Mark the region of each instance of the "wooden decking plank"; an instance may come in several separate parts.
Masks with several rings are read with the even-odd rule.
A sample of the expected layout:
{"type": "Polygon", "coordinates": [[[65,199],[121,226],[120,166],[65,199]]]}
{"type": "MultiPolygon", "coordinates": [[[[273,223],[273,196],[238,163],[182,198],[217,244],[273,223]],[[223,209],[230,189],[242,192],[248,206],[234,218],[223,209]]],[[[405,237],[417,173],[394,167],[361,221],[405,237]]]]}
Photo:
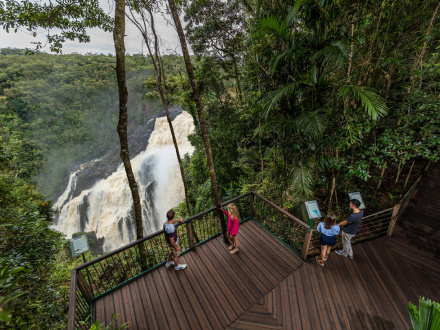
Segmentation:
{"type": "Polygon", "coordinates": [[[130,283],[128,286],[129,289],[135,315],[137,323],[138,329],[146,329],[148,324],[147,323],[146,317],[144,312],[143,303],[140,297],[140,295],[139,288],[135,280],[135,282],[130,283]]]}
{"type": "Polygon", "coordinates": [[[105,322],[105,305],[103,300],[101,304],[99,301],[95,301],[94,303],[93,301],[93,309],[92,307],[93,315],[93,320],[95,321],[97,320],[101,323],[105,322]]]}
{"type": "Polygon", "coordinates": [[[126,316],[126,322],[128,322],[129,329],[130,328],[138,328],[138,327],[134,311],[134,308],[132,300],[129,289],[129,285],[124,285],[126,286],[121,287],[120,292],[122,293],[124,309],[126,316]]]}
{"type": "Polygon", "coordinates": [[[180,282],[176,277],[175,273],[170,271],[166,271],[161,274],[164,281],[168,283],[174,290],[176,294],[177,298],[181,305],[188,322],[189,322],[190,328],[195,329],[202,329],[201,324],[196,316],[197,311],[193,309],[193,306],[180,282]]]}
{"type": "Polygon", "coordinates": [[[292,328],[292,324],[291,313],[292,307],[290,304],[290,291],[288,287],[288,280],[286,279],[279,284],[280,290],[282,311],[281,312],[282,314],[283,326],[288,329],[292,328]]]}
{"type": "Polygon", "coordinates": [[[237,273],[237,269],[233,269],[228,263],[221,263],[220,256],[212,252],[217,250],[211,245],[212,250],[208,248],[197,251],[197,253],[203,265],[202,270],[211,279],[213,284],[217,284],[221,293],[219,296],[221,299],[223,307],[231,314],[236,314],[235,312],[231,312],[231,310],[248,308],[250,304],[254,302],[252,298],[252,293],[245,283],[241,281],[240,277],[237,273]],[[218,270],[221,269],[225,271],[228,275],[221,276],[218,271],[212,271],[212,269],[218,270]],[[232,300],[230,307],[228,302],[228,298],[231,294],[235,297],[232,300]]]}
{"type": "Polygon", "coordinates": [[[370,291],[373,295],[377,295],[379,298],[378,304],[380,302],[384,304],[384,309],[387,315],[391,316],[392,320],[396,320],[397,324],[395,322],[397,328],[404,328],[404,324],[399,320],[403,320],[403,316],[401,312],[395,309],[393,301],[390,297],[390,293],[387,288],[384,282],[380,272],[377,267],[374,256],[370,255],[368,249],[364,249],[363,257],[365,257],[366,263],[369,267],[369,272],[367,269],[367,272],[376,279],[372,281],[373,285],[370,291]]]}
{"type": "Polygon", "coordinates": [[[157,275],[156,280],[161,282],[164,290],[163,296],[167,295],[169,304],[171,308],[172,314],[174,314],[175,318],[178,323],[178,327],[182,329],[186,329],[190,327],[187,317],[183,309],[183,307],[177,295],[177,291],[173,287],[172,283],[168,282],[168,270],[163,266],[162,268],[157,270],[157,275]]]}
{"type": "Polygon", "coordinates": [[[323,329],[334,329],[331,323],[331,316],[333,315],[329,309],[328,305],[325,302],[324,288],[324,284],[320,280],[318,273],[323,273],[325,267],[320,266],[315,263],[314,265],[308,264],[307,265],[309,269],[309,276],[310,286],[313,291],[313,295],[317,308],[320,313],[321,317],[319,317],[323,329]]]}
{"type": "Polygon", "coordinates": [[[141,300],[142,304],[143,312],[149,329],[159,329],[158,320],[154,312],[153,303],[145,281],[145,277],[151,274],[147,274],[146,276],[142,277],[135,281],[138,287],[139,296],[141,300]]]}
{"type": "Polygon", "coordinates": [[[307,287],[304,283],[306,276],[306,265],[302,266],[295,274],[295,291],[297,292],[298,302],[300,312],[301,316],[301,327],[304,329],[317,329],[320,325],[316,323],[316,318],[311,315],[311,309],[309,309],[309,303],[307,297],[311,294],[307,287]]]}
{"type": "Polygon", "coordinates": [[[290,272],[302,265],[302,262],[296,254],[279,241],[277,239],[273,240],[273,239],[269,240],[267,236],[270,235],[261,225],[255,223],[255,226],[249,226],[250,232],[252,232],[260,244],[260,248],[264,246],[266,249],[271,251],[271,255],[273,255],[283,268],[287,268],[290,272]]]}
{"type": "Polygon", "coordinates": [[[226,263],[221,263],[227,267],[229,265],[234,269],[235,269],[237,273],[240,272],[242,276],[239,278],[248,278],[247,282],[257,289],[259,293],[255,296],[254,294],[255,299],[262,296],[267,290],[262,281],[253,271],[253,266],[251,269],[247,263],[243,263],[237,258],[230,258],[226,259],[227,255],[226,255],[225,251],[230,251],[226,248],[222,249],[217,249],[213,248],[212,250],[210,249],[204,250],[207,254],[211,253],[219,255],[226,263]]]}
{"type": "Polygon", "coordinates": [[[163,311],[168,322],[168,327],[171,329],[179,329],[181,328],[177,318],[177,312],[180,312],[180,309],[174,310],[171,298],[170,298],[166,289],[161,279],[160,272],[163,271],[170,271],[162,268],[155,271],[151,272],[151,279],[154,283],[157,291],[157,296],[160,301],[163,311]]]}
{"type": "MultiPolygon", "coordinates": [[[[349,312],[347,303],[343,294],[339,288],[340,284],[340,280],[338,277],[340,270],[340,266],[337,260],[332,260],[338,256],[330,254],[328,261],[326,263],[326,269],[325,276],[323,272],[322,274],[324,277],[326,286],[328,289],[328,293],[327,300],[329,304],[334,303],[340,323],[342,327],[346,327],[348,329],[352,328],[351,318],[348,316],[349,312]]],[[[334,314],[332,317],[335,318],[334,314]]]]}
{"type": "MultiPolygon", "coordinates": [[[[202,251],[197,251],[197,256],[200,261],[195,265],[200,271],[200,277],[206,280],[203,285],[202,289],[210,295],[209,300],[214,304],[213,308],[221,314],[220,316],[222,323],[229,322],[226,325],[233,321],[237,316],[237,310],[241,312],[249,305],[244,299],[244,305],[243,307],[237,299],[238,297],[243,298],[239,289],[234,293],[230,288],[228,284],[225,280],[226,279],[230,282],[234,282],[231,278],[225,274],[221,276],[216,272],[208,271],[211,269],[218,269],[213,261],[208,258],[202,251]]],[[[193,257],[193,255],[189,255],[188,258],[193,257]]]]}
{"type": "Polygon", "coordinates": [[[151,299],[153,312],[156,317],[157,323],[159,329],[170,329],[170,325],[168,319],[158,292],[152,274],[154,271],[142,278],[145,284],[147,290],[151,299]]]}
{"type": "Polygon", "coordinates": [[[356,259],[352,260],[345,258],[339,256],[348,271],[348,276],[352,278],[352,285],[353,283],[352,292],[353,296],[357,298],[356,306],[361,306],[363,311],[364,311],[363,316],[358,315],[364,327],[368,329],[378,329],[382,327],[382,322],[373,316],[377,313],[376,307],[372,306],[371,296],[368,285],[366,285],[364,281],[363,274],[365,274],[365,264],[362,263],[362,259],[358,258],[360,254],[364,253],[361,245],[356,250],[356,259]]]}
{"type": "Polygon", "coordinates": [[[117,315],[116,321],[115,322],[118,327],[122,324],[126,323],[127,321],[125,314],[122,293],[120,290],[117,290],[112,293],[114,299],[115,307],[115,311],[117,315]]]}
{"type": "Polygon", "coordinates": [[[286,312],[286,317],[283,317],[283,319],[290,318],[289,322],[292,326],[288,329],[292,328],[295,329],[295,325],[299,324],[300,326],[301,324],[301,316],[299,307],[298,298],[296,292],[295,282],[295,278],[294,274],[292,274],[286,279],[287,289],[289,292],[289,303],[291,307],[290,312],[290,316],[288,312],[287,314],[286,312]]]}
{"type": "Polygon", "coordinates": [[[283,279],[282,275],[278,273],[279,269],[274,269],[265,263],[269,262],[266,259],[267,254],[263,252],[260,254],[255,253],[258,248],[249,242],[251,241],[243,235],[241,240],[247,241],[248,245],[243,244],[239,251],[234,256],[239,259],[240,259],[242,263],[249,263],[251,270],[255,273],[260,273],[259,277],[263,279],[263,285],[265,286],[266,292],[272,288],[283,279]],[[276,273],[270,272],[274,270],[276,271],[276,273]]]}
{"type": "MultiPolygon", "coordinates": [[[[175,275],[184,291],[184,293],[189,300],[190,304],[194,311],[194,315],[199,323],[202,329],[208,329],[212,328],[212,327],[208,319],[204,309],[200,303],[198,299],[194,290],[189,283],[185,274],[183,273],[187,270],[179,271],[174,272],[175,275]]],[[[171,272],[168,273],[171,275],[171,272]]],[[[182,259],[181,257],[178,259],[182,259]]],[[[183,259],[182,262],[183,264],[183,259]]]]}
{"type": "MultiPolygon", "coordinates": [[[[221,327],[221,323],[219,319],[208,300],[205,293],[201,289],[197,282],[195,281],[192,270],[189,273],[186,269],[182,271],[177,271],[177,273],[182,274],[180,277],[183,281],[184,277],[187,283],[194,291],[195,296],[200,305],[203,310],[205,315],[208,322],[209,328],[217,328],[221,327]]],[[[183,261],[181,262],[188,264],[184,255],[179,258],[183,261]]]]}

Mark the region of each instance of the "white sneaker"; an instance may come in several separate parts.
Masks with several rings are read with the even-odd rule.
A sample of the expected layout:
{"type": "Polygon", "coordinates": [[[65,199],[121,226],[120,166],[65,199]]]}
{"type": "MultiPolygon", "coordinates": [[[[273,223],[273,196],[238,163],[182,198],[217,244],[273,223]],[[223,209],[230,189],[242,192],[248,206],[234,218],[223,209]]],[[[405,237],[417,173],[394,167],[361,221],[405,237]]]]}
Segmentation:
{"type": "Polygon", "coordinates": [[[166,267],[175,266],[175,263],[172,261],[168,262],[167,261],[165,265],[166,267]]]}
{"type": "Polygon", "coordinates": [[[182,270],[186,268],[188,266],[185,264],[179,264],[176,268],[175,266],[175,270],[182,270]]]}

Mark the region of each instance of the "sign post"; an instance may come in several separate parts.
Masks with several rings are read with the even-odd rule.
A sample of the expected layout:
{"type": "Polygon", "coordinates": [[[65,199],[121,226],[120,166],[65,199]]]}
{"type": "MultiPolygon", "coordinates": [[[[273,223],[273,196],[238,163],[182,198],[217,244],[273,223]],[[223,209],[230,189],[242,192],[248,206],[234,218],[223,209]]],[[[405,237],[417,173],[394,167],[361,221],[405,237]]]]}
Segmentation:
{"type": "Polygon", "coordinates": [[[353,192],[348,194],[351,201],[353,199],[359,200],[361,204],[359,209],[364,209],[366,208],[362,198],[360,192],[353,192]]]}
{"type": "Polygon", "coordinates": [[[79,255],[82,255],[82,257],[85,264],[86,260],[84,254],[84,253],[90,251],[87,235],[85,234],[84,234],[71,239],[70,240],[70,245],[72,256],[73,257],[75,257],[79,255]]]}
{"type": "Polygon", "coordinates": [[[322,217],[321,214],[318,204],[316,200],[312,201],[309,201],[305,202],[305,203],[309,218],[309,224],[312,228],[313,224],[313,220],[317,218],[321,218],[322,217]]]}

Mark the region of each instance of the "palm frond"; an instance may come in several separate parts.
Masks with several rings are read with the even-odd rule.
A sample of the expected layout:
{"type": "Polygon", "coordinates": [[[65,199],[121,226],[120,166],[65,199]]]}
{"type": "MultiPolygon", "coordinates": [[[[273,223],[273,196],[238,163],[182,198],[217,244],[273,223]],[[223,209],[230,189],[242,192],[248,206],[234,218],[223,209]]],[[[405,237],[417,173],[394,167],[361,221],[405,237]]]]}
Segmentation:
{"type": "Polygon", "coordinates": [[[344,41],[337,41],[326,47],[316,52],[311,56],[311,60],[318,61],[322,62],[322,64],[327,65],[335,65],[341,68],[344,64],[349,55],[349,51],[347,45],[344,41]]]}
{"type": "Polygon", "coordinates": [[[285,43],[289,43],[288,42],[290,34],[289,30],[284,22],[283,22],[277,17],[272,16],[267,18],[263,19],[259,22],[259,27],[261,30],[271,34],[275,36],[276,37],[280,37],[285,43]]]}
{"type": "Polygon", "coordinates": [[[274,106],[275,105],[284,97],[286,97],[291,96],[297,87],[299,83],[295,81],[290,83],[289,83],[270,93],[268,95],[264,100],[264,102],[266,106],[265,110],[262,117],[267,118],[274,106]]]}
{"type": "Polygon", "coordinates": [[[311,167],[307,166],[302,161],[292,168],[291,173],[291,179],[292,195],[295,201],[294,206],[295,214],[299,217],[303,219],[307,219],[307,213],[305,207],[304,202],[311,199],[313,196],[312,183],[313,185],[313,173],[311,167]]]}
{"type": "Polygon", "coordinates": [[[288,21],[290,25],[293,21],[294,21],[298,14],[299,10],[300,7],[304,0],[295,0],[293,5],[287,17],[286,16],[287,23],[288,21]]]}
{"type": "Polygon", "coordinates": [[[343,85],[339,87],[339,95],[345,98],[350,95],[354,98],[356,102],[360,101],[366,112],[373,120],[377,120],[378,118],[387,114],[387,107],[383,98],[378,95],[377,93],[372,90],[360,86],[348,85],[343,85]]]}
{"type": "Polygon", "coordinates": [[[309,111],[311,112],[306,112],[300,115],[296,121],[296,125],[301,132],[306,135],[311,136],[315,139],[319,139],[322,135],[322,131],[323,132],[327,126],[328,122],[328,118],[326,113],[321,111],[309,111]]]}

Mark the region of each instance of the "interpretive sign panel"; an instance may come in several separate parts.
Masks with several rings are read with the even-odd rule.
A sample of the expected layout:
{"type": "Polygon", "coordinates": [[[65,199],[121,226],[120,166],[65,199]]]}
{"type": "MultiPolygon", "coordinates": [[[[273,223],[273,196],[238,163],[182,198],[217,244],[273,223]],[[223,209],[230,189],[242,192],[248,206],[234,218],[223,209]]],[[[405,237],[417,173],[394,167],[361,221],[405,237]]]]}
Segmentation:
{"type": "Polygon", "coordinates": [[[88,235],[85,234],[78,236],[70,240],[70,244],[72,255],[72,257],[74,257],[82,254],[90,250],[89,247],[87,236],[88,235]]]}
{"type": "Polygon", "coordinates": [[[361,196],[360,192],[351,192],[353,193],[349,193],[349,197],[351,201],[351,199],[356,199],[360,201],[361,203],[360,209],[365,209],[365,205],[361,196]]]}
{"type": "Polygon", "coordinates": [[[305,202],[305,203],[309,217],[309,219],[311,219],[320,218],[321,216],[320,210],[319,209],[318,204],[316,200],[312,201],[309,201],[305,202]]]}

